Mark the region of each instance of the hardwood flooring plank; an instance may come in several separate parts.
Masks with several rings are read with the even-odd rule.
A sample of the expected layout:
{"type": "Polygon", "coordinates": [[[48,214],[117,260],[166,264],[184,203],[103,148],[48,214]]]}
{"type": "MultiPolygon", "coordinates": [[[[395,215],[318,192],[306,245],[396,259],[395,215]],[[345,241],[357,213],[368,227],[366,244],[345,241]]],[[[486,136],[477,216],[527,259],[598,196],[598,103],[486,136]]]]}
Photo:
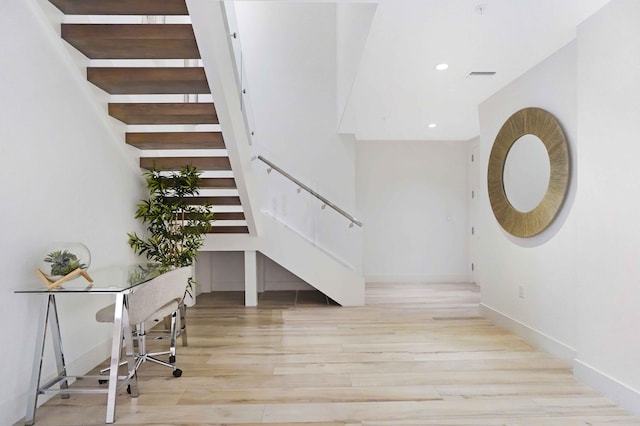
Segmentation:
{"type": "Polygon", "coordinates": [[[372,374],[351,374],[350,376],[353,386],[384,386],[401,384],[416,385],[474,384],[481,384],[538,383],[542,382],[551,383],[565,383],[573,381],[571,376],[554,372],[521,372],[515,375],[513,371],[478,371],[473,373],[465,372],[431,372],[427,374],[406,373],[400,374],[388,374],[384,373],[372,374]]]}
{"type": "Polygon", "coordinates": [[[178,403],[184,405],[210,403],[266,403],[298,402],[359,402],[382,401],[399,401],[410,400],[414,401],[433,400],[439,400],[443,399],[434,387],[416,386],[398,386],[385,388],[369,387],[320,387],[306,388],[298,387],[294,389],[270,389],[268,393],[261,389],[233,389],[202,391],[185,390],[178,403]]]}
{"type": "Polygon", "coordinates": [[[336,421],[371,420],[382,419],[398,421],[404,420],[429,419],[444,417],[454,412],[459,416],[471,416],[486,417],[501,413],[513,416],[525,416],[539,414],[539,407],[532,401],[528,400],[493,401],[489,403],[483,400],[469,400],[465,401],[390,401],[380,402],[346,403],[335,402],[330,403],[286,404],[270,404],[265,407],[263,422],[272,423],[278,423],[288,422],[303,416],[310,421],[336,421]]]}
{"type": "Polygon", "coordinates": [[[552,372],[556,371],[566,373],[570,372],[570,367],[565,362],[554,359],[538,360],[535,364],[528,360],[510,360],[506,366],[505,360],[447,361],[412,361],[400,363],[396,362],[365,362],[339,363],[335,362],[295,364],[287,365],[276,365],[273,370],[273,375],[308,374],[373,374],[382,370],[386,374],[402,374],[410,371],[414,374],[418,374],[445,371],[467,371],[471,372],[484,371],[507,371],[512,370],[538,372],[552,372]]]}

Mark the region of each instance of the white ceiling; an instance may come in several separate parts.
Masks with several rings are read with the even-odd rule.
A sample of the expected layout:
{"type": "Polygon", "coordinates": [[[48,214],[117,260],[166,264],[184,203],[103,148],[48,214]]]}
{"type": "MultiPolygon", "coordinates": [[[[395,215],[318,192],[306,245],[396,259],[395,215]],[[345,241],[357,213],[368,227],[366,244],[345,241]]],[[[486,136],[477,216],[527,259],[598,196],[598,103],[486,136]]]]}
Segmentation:
{"type": "Polygon", "coordinates": [[[610,0],[376,0],[377,5],[355,78],[340,127],[341,131],[355,133],[358,140],[467,140],[479,135],[477,105],[561,47],[575,38],[576,26],[610,0]],[[496,71],[494,77],[467,78],[470,71],[496,71]],[[442,61],[450,64],[447,71],[436,71],[434,66],[442,61]],[[430,122],[438,125],[433,129],[426,127],[430,122]],[[483,8],[482,14],[476,9],[480,4],[483,8]]]}

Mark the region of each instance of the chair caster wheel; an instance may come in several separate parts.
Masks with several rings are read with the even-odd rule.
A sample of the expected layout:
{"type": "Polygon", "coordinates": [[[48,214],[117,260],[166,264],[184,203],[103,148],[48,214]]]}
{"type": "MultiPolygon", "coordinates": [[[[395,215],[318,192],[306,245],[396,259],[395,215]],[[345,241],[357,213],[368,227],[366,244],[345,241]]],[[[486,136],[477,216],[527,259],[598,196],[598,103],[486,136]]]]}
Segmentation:
{"type": "Polygon", "coordinates": [[[174,377],[181,377],[182,373],[182,370],[180,369],[175,369],[172,374],[173,374],[174,377]]]}
{"type": "Polygon", "coordinates": [[[172,356],[169,357],[169,362],[171,363],[175,363],[176,359],[176,357],[172,355],[172,356]]]}
{"type": "Polygon", "coordinates": [[[108,380],[104,379],[99,379],[98,382],[100,384],[104,384],[108,382],[108,380]]]}
{"type": "Polygon", "coordinates": [[[129,384],[127,387],[127,393],[130,394],[131,394],[131,387],[129,384]]]}

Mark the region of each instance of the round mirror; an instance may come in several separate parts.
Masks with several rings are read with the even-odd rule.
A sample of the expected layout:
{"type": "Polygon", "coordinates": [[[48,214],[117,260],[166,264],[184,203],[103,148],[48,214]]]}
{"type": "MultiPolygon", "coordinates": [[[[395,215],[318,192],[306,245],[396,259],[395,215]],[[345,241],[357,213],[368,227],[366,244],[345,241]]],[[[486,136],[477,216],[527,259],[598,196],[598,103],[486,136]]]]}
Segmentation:
{"type": "Polygon", "coordinates": [[[524,213],[534,210],[544,198],[548,188],[550,177],[550,163],[548,154],[545,146],[541,139],[532,134],[526,134],[516,140],[508,152],[503,173],[504,189],[509,203],[517,210],[524,213]]]}
{"type": "Polygon", "coordinates": [[[546,229],[556,216],[562,206],[568,190],[570,167],[568,144],[559,122],[548,112],[539,108],[525,108],[514,113],[503,125],[497,135],[490,153],[488,167],[487,180],[490,204],[495,217],[504,230],[517,237],[526,238],[536,235],[546,229]],[[523,145],[524,155],[520,154],[521,149],[516,145],[523,145]],[[515,165],[506,165],[508,156],[509,162],[513,161],[515,165]],[[530,166],[532,171],[522,171],[530,166]],[[535,154],[528,150],[539,150],[535,154]],[[530,137],[534,137],[534,142],[530,142],[530,137]]]}

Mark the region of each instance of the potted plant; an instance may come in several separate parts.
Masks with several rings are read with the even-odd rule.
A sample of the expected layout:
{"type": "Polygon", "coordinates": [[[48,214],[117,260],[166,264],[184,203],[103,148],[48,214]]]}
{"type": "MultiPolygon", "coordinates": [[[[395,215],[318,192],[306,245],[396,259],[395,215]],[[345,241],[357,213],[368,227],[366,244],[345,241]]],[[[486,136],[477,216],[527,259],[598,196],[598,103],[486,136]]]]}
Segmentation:
{"type": "Polygon", "coordinates": [[[45,275],[53,279],[58,279],[63,276],[67,275],[79,268],[87,270],[90,259],[90,255],[88,249],[82,243],[57,243],[65,246],[50,251],[43,260],[45,263],[50,265],[50,268],[42,268],[50,272],[45,275]]]}
{"type": "MultiPolygon", "coordinates": [[[[147,235],[142,237],[130,232],[128,242],[136,254],[143,255],[148,259],[169,269],[191,266],[197,258],[199,248],[203,245],[205,234],[210,230],[213,217],[211,205],[207,204],[198,205],[191,203],[191,198],[199,194],[201,172],[194,166],[185,166],[177,172],[162,172],[158,170],[152,170],[144,173],[149,196],[138,204],[135,216],[147,227],[147,235]]],[[[192,276],[188,279],[186,299],[190,298],[196,301],[193,287],[196,283],[192,276]]]]}

